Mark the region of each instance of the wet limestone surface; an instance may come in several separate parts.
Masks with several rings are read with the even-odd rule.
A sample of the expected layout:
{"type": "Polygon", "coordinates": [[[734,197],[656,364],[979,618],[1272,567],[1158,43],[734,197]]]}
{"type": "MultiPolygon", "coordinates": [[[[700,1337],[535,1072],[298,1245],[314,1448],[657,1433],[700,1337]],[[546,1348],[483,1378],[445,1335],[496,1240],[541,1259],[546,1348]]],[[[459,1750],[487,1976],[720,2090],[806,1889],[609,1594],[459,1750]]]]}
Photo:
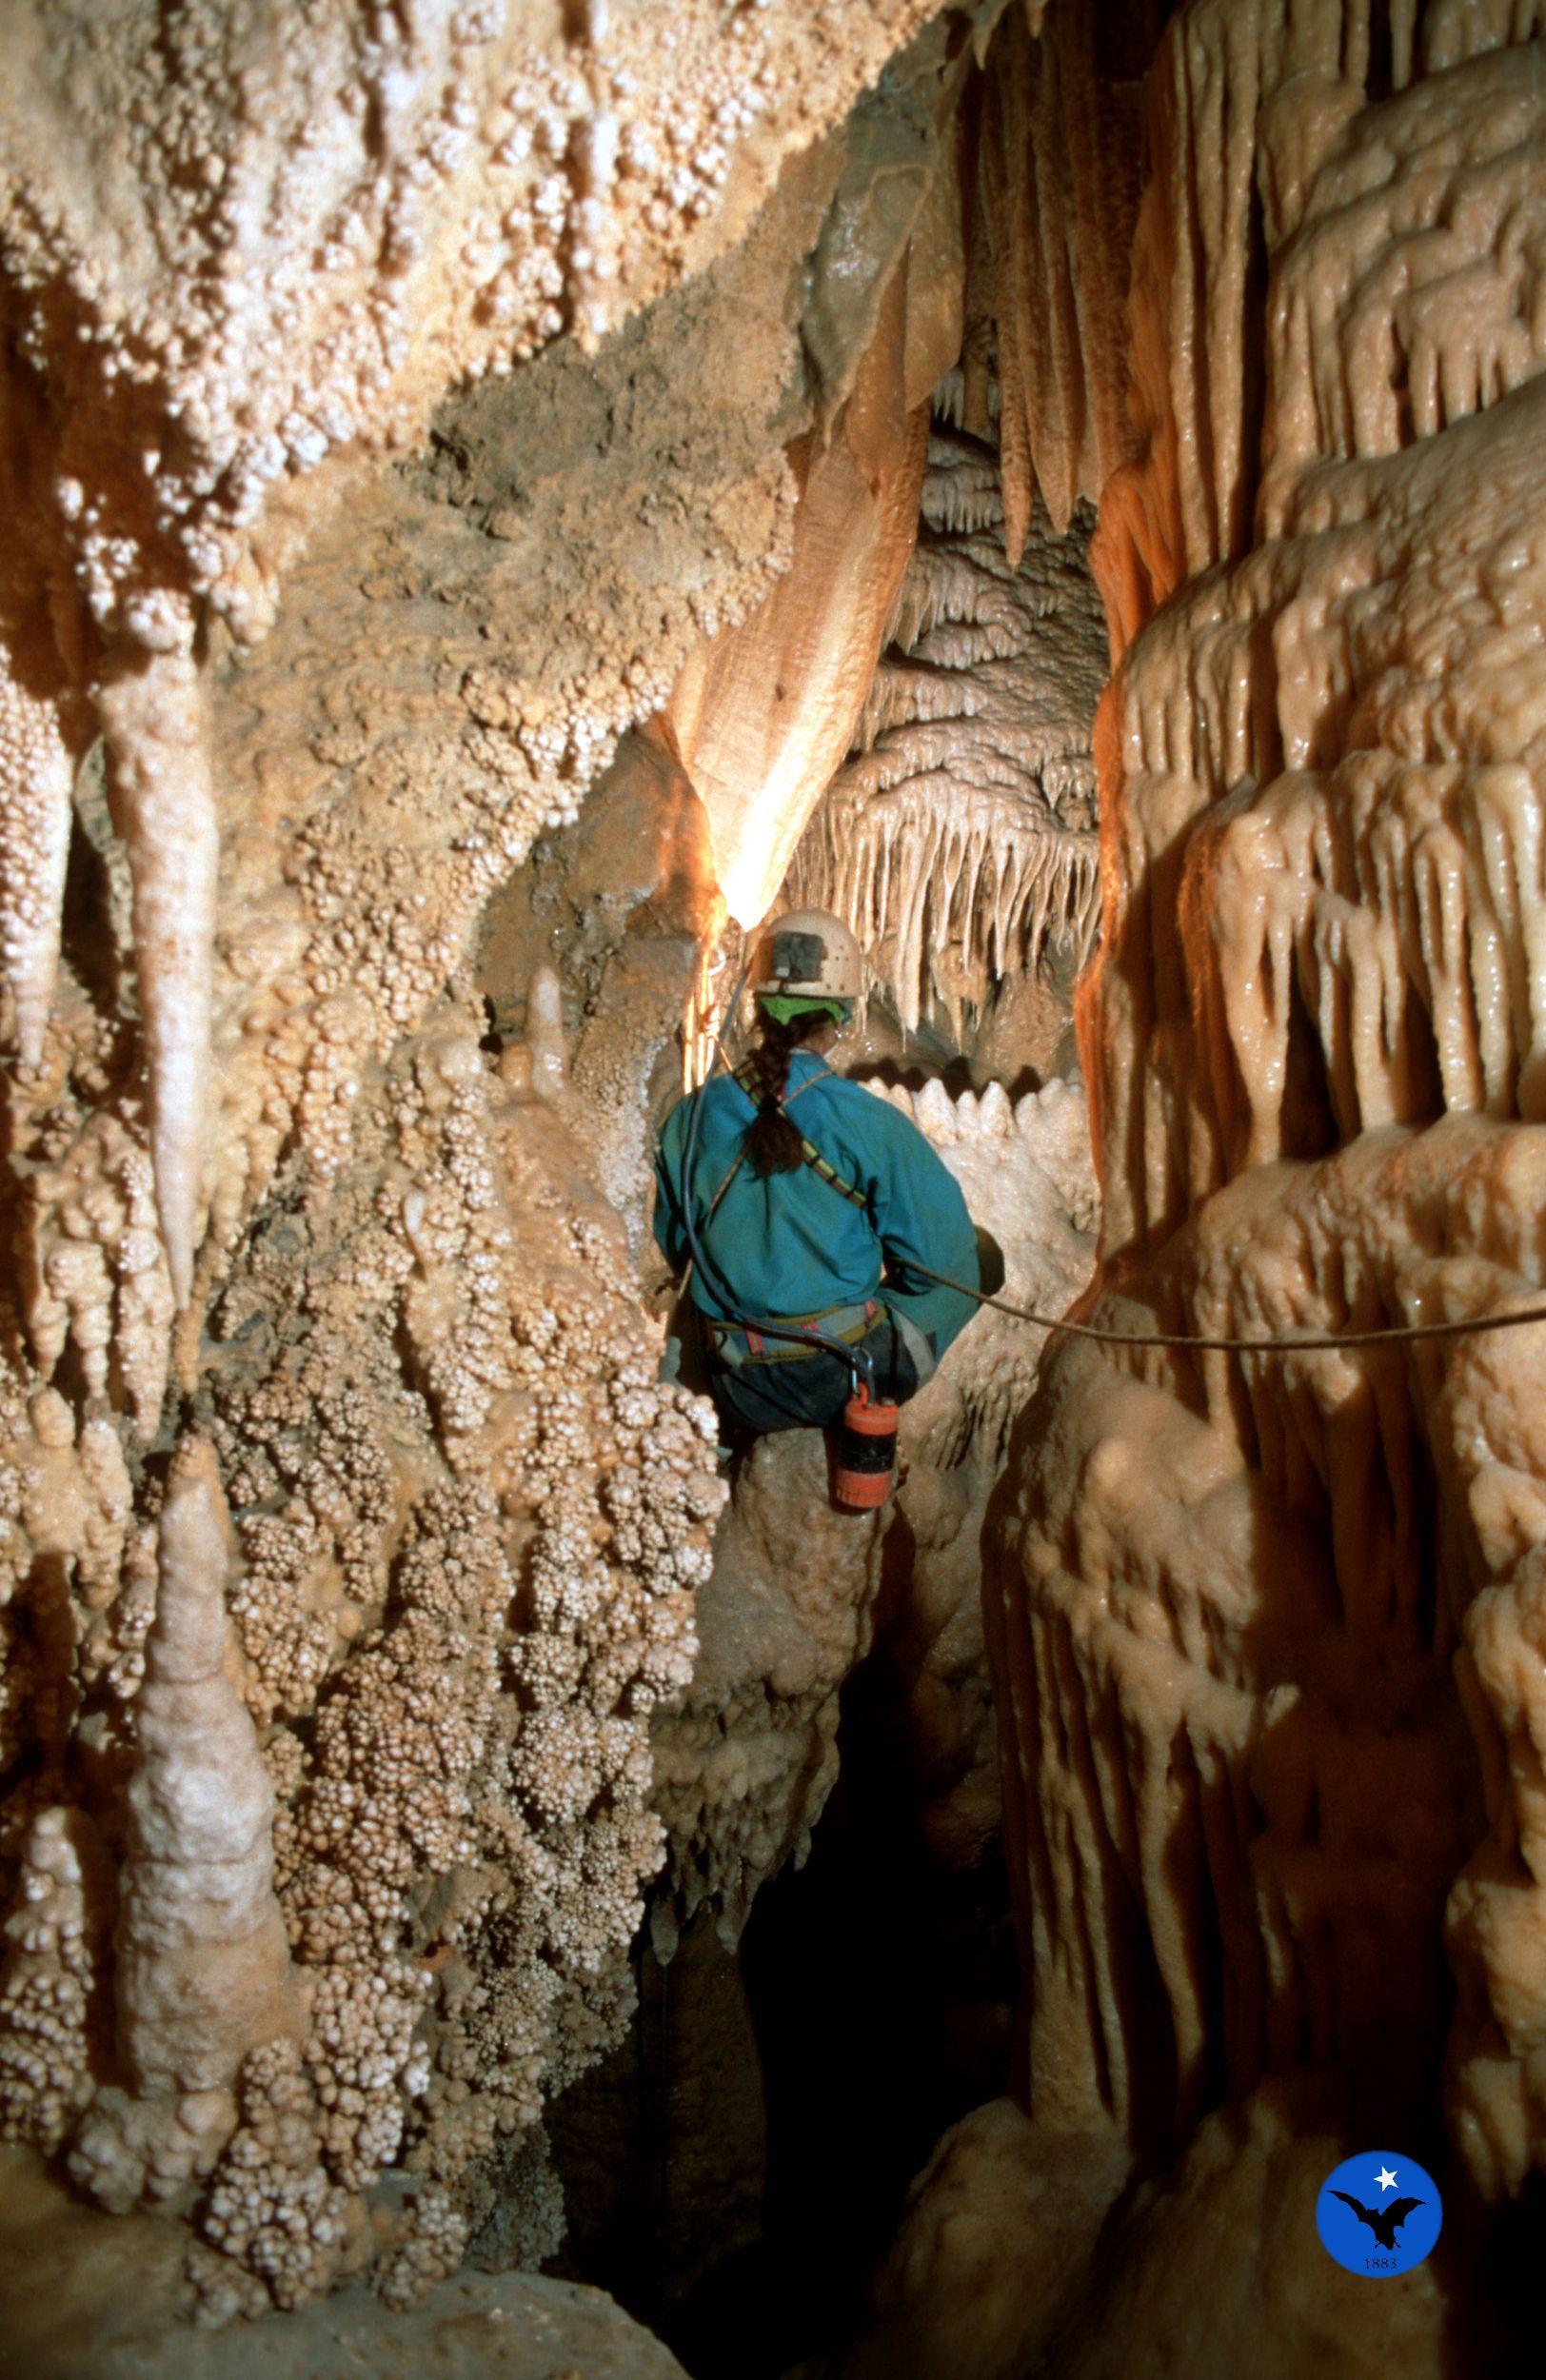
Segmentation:
{"type": "Polygon", "coordinates": [[[180,2318],[186,2234],[180,2226],[143,2214],[113,2218],[65,2197],[27,2152],[0,2149],[0,2373],[13,2380],[683,2380],[683,2368],[667,2349],[598,2290],[526,2272],[463,2275],[439,2287],[411,2312],[393,2312],[361,2284],[315,2301],[301,2311],[209,2331],[180,2318]]]}

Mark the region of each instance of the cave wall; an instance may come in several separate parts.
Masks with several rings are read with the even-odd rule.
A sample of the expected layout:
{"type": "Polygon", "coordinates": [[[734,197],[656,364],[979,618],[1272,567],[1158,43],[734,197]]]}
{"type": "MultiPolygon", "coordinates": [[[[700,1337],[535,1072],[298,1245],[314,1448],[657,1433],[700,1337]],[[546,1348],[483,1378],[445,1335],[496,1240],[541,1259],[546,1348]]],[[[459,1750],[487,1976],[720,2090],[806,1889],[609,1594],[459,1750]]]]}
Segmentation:
{"type": "MultiPolygon", "coordinates": [[[[1095,727],[1101,939],[1080,1020],[1103,1214],[1096,1319],[1208,1335],[1459,1319],[1528,1299],[1539,1279],[1537,245],[1542,26],[1531,0],[1200,0],[1158,7],[601,7],[559,10],[195,11],[156,41],[145,17],[17,5],[7,18],[0,468],[13,534],[0,562],[0,950],[8,1042],[0,1334],[5,1922],[0,2118],[100,2195],[188,2213],[210,2313],[293,2302],[367,2265],[403,2300],[481,2241],[529,2260],[555,2236],[542,2100],[615,2041],[630,2006],[625,1956],[672,1821],[671,1893],[737,1923],[761,1877],[803,1848],[830,1780],[836,1692],[870,1639],[882,1557],[768,1577],[761,1642],[743,1603],[757,1563],[784,1574],[787,1478],[723,1525],[705,1408],[658,1380],[637,1279],[647,1111],[667,1094],[676,1032],[818,820],[801,864],[856,909],[884,877],[883,804],[963,747],[1012,761],[974,841],[909,809],[913,907],[870,906],[902,1022],[972,997],[1027,918],[1092,927],[1087,541],[1116,670],[1095,727]],[[1057,704],[1030,724],[947,684],[911,709],[906,648],[938,626],[1023,638],[1052,582],[1073,623],[1057,704]],[[231,1905],[262,1949],[263,2004],[166,2025],[168,1977],[211,1973],[231,1905]],[[924,933],[923,855],[969,887],[959,936],[924,933]],[[213,1767],[243,1780],[228,1842],[207,1821],[213,1767]],[[940,558],[958,506],[981,552],[940,558]]],[[[1052,1349],[982,1332],[912,1423],[902,1609],[922,1795],[950,1856],[994,1823],[971,1549],[1003,1465],[988,1618],[1027,1989],[1023,2069],[1035,2121],[1083,2140],[1107,2195],[1125,2155],[1213,2172],[1233,2110],[1309,2070],[1376,2112],[1425,2121],[1441,2063],[1450,2136],[1477,2190],[1499,2198],[1542,2160],[1536,1403],[1531,1333],[1286,1358],[1052,1349]]],[[[1073,1143],[1042,1211],[1016,1186],[1028,1295],[1077,1293],[1092,1200],[1073,1143]]],[[[918,1113],[991,1200],[1031,1127],[933,1089],[918,1113]]]]}
{"type": "MultiPolygon", "coordinates": [[[[1532,258],[1539,215],[1541,53],[1530,10],[1217,7],[1200,0],[1167,28],[1147,88],[1150,168],[1139,206],[1131,306],[1134,417],[1145,443],[1105,490],[1094,550],[1120,663],[1098,728],[1106,907],[1081,1020],[1103,1197],[1102,1274],[1092,1316],[1114,1328],[1250,1336],[1459,1319],[1528,1304],[1541,1279],[1534,948],[1539,902],[1539,341],[1532,258]]],[[[1324,2074],[1344,2119],[1431,2124],[1438,2079],[1457,2163],[1490,2199],[1518,2189],[1541,2155],[1537,1636],[1537,1331],[1342,1352],[1195,1356],[1060,1346],[1022,1438],[996,1602],[1001,1687],[1021,1709],[1006,1769],[1031,1972],[1026,2058],[1032,2112],[1073,2129],[1113,2120],[1148,2158],[1171,2155],[1211,2107],[1294,2069],[1324,2074]]]]}
{"type": "Polygon", "coordinates": [[[951,11],[849,135],[851,102],[930,11],[843,11],[446,12],[317,19],[201,11],[159,45],[138,18],[20,10],[5,101],[6,486],[4,853],[6,1267],[0,1325],[6,1918],[0,2120],[113,2208],[142,2199],[192,2222],[190,2271],[208,2319],[295,2302],[369,2267],[389,2302],[407,2300],[480,2241],[494,2262],[535,2261],[561,2220],[539,2128],[543,2100],[615,2041],[633,2003],[626,1954],[662,1854],[647,1722],[692,1668],[692,1602],[722,1500],[706,1406],[659,1382],[630,1247],[645,1113],[617,1145],[606,1135],[649,1074],[723,903],[699,841],[620,957],[591,1028],[523,978],[522,1038],[501,1057],[486,1041],[485,906],[543,833],[569,827],[624,730],[660,710],[688,656],[760,602],[792,559],[803,437],[842,447],[902,314],[886,294],[933,177],[933,138],[905,147],[975,30],[951,11]],[[215,1974],[228,1922],[265,1941],[265,2003],[147,2049],[183,1978],[215,1974]],[[168,1683],[158,1630],[188,1567],[228,1633],[168,1683]],[[869,239],[865,195],[893,172],[888,109],[908,164],[909,208],[869,239]],[[208,1827],[208,1775],[245,1777],[230,1848],[208,1827]],[[662,973],[649,1021],[617,1031],[644,976],[662,973]]]}

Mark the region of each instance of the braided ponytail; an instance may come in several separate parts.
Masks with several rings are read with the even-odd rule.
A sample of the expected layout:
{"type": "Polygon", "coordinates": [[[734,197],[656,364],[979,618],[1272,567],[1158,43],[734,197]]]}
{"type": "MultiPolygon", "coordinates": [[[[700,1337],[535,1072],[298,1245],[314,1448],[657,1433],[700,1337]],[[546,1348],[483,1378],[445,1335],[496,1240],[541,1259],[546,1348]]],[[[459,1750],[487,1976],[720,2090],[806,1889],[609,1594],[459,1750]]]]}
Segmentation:
{"type": "Polygon", "coordinates": [[[803,1140],[791,1120],[779,1111],[786,1088],[789,1064],[795,1050],[832,1021],[830,1011],[819,1010],[782,1023],[763,1012],[760,1020],[761,1042],[751,1055],[758,1084],[759,1113],[743,1137],[743,1152],[753,1173],[760,1179],[796,1170],[803,1162],[803,1140]]]}

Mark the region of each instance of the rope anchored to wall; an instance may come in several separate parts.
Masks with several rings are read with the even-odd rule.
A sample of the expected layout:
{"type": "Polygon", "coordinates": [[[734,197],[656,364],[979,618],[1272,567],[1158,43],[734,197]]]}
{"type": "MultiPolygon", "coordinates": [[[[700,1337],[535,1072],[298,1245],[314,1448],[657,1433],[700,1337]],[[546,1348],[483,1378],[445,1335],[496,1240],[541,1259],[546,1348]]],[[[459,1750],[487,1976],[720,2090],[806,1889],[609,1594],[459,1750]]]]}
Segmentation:
{"type": "Polygon", "coordinates": [[[989,1306],[1051,1332],[1062,1332],[1109,1345],[1177,1348],[1201,1352],[1253,1353],[1340,1351],[1353,1348],[1467,1336],[1546,1322],[1546,1304],[1481,1318],[1389,1326],[1360,1331],[1249,1337],[1123,1332],[1050,1317],[953,1279],[911,1259],[904,1268],[989,1306]]]}

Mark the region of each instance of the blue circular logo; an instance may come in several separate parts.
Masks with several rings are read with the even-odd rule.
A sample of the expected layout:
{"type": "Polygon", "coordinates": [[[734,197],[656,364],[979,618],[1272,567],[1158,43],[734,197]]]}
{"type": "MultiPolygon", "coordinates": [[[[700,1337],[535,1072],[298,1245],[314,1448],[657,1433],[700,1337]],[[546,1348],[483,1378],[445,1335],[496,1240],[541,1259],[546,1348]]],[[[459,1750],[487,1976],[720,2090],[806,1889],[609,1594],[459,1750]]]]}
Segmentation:
{"type": "Polygon", "coordinates": [[[1415,2160],[1395,2152],[1364,2152],[1338,2165],[1322,2185],[1317,2203],[1317,2226],[1324,2248],[1345,2270],[1364,2277],[1387,2277],[1408,2272],[1428,2258],[1438,2237],[1442,2220],[1440,2193],[1431,2175],[1415,2160]]]}

